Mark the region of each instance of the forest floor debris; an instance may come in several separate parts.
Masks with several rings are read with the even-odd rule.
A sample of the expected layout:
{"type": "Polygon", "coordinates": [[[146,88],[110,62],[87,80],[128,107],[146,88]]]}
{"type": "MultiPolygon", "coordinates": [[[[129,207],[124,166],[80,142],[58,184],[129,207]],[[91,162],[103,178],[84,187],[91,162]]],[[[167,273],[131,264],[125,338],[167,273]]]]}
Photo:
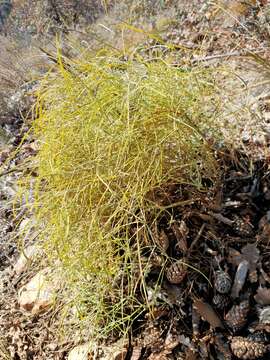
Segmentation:
{"type": "MultiPolygon", "coordinates": [[[[257,96],[256,101],[261,110],[258,122],[263,125],[262,140],[254,130],[247,134],[244,148],[232,156],[221,148],[217,156],[223,167],[223,179],[217,188],[209,187],[209,193],[202,194],[189,187],[171,189],[166,195],[166,201],[171,197],[175,201],[181,192],[180,201],[189,201],[192,193],[194,200],[189,204],[169,209],[166,215],[157,220],[154,239],[161,249],[155,253],[144,255],[150,257],[151,268],[146,280],[148,299],[152,307],[151,317],[143,313],[134,324],[128,345],[120,356],[132,359],[205,359],[209,358],[232,359],[267,359],[269,355],[270,311],[270,269],[269,252],[270,218],[269,134],[266,115],[268,110],[268,91],[265,87],[266,97],[257,96]],[[166,270],[160,287],[155,289],[155,283],[160,271],[160,252],[165,252],[176,260],[166,270]],[[258,156],[250,157],[254,151],[258,156]]],[[[3,177],[1,220],[2,225],[1,244],[1,268],[5,270],[1,274],[1,296],[0,327],[3,334],[0,338],[0,354],[7,359],[66,359],[74,342],[55,341],[57,309],[52,309],[40,315],[28,315],[18,307],[17,299],[18,289],[35,275],[31,269],[24,274],[15,274],[6,270],[19,252],[15,245],[17,223],[12,216],[12,207],[9,200],[14,196],[13,184],[21,173],[15,170],[3,177]]],[[[210,7],[202,8],[197,1],[193,11],[182,15],[181,30],[167,19],[155,23],[164,33],[164,39],[195,49],[200,49],[199,55],[194,54],[193,64],[203,62],[211,66],[232,57],[235,65],[234,70],[243,67],[242,53],[258,50],[267,59],[269,55],[269,30],[267,22],[270,7],[262,1],[254,2],[250,5],[238,6],[235,0],[225,12],[215,11],[210,7]],[[226,16],[226,11],[231,11],[232,16],[226,16]]],[[[5,172],[9,172],[13,165],[21,164],[25,167],[25,159],[35,154],[37,150],[32,142],[23,146],[9,165],[5,163],[10,153],[15,149],[22,139],[21,122],[13,130],[11,125],[4,125],[14,135],[8,149],[4,147],[1,157],[5,172]]],[[[150,50],[142,49],[142,54],[151,58],[157,53],[155,49],[158,44],[153,39],[149,41],[150,50]]],[[[184,62],[181,51],[172,62],[178,66],[184,62]]],[[[110,339],[112,349],[115,341],[110,339]]],[[[98,354],[102,359],[102,351],[98,354]]]]}

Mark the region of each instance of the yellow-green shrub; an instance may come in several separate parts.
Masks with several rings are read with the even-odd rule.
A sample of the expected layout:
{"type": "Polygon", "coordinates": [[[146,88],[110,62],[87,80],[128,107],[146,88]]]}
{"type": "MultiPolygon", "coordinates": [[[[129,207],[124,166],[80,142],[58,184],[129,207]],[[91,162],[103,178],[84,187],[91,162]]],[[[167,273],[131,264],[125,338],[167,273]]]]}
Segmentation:
{"type": "Polygon", "coordinates": [[[154,190],[169,184],[189,183],[200,189],[202,178],[215,179],[218,173],[218,168],[207,136],[218,137],[218,127],[215,111],[215,85],[210,71],[204,69],[184,70],[170,66],[161,61],[149,62],[123,60],[119,57],[100,54],[67,69],[60,65],[58,71],[47,76],[39,93],[39,115],[34,124],[34,132],[40,143],[40,150],[35,161],[38,167],[38,176],[35,182],[35,200],[34,207],[37,219],[45,227],[42,236],[49,259],[63,268],[63,276],[67,286],[68,302],[77,306],[80,322],[90,324],[101,334],[125,326],[146,307],[144,277],[149,267],[148,260],[141,256],[142,247],[155,247],[151,240],[151,223],[157,214],[164,210],[160,203],[156,203],[152,195],[154,190]]]}

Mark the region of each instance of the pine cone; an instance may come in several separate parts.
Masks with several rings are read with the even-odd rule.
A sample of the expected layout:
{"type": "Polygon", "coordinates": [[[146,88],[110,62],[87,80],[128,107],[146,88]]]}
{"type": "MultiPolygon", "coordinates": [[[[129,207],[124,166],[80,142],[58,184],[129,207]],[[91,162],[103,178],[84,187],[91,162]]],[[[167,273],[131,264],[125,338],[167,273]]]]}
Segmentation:
{"type": "Polygon", "coordinates": [[[187,273],[187,266],[184,264],[182,260],[178,260],[178,261],[174,263],[168,267],[166,272],[166,276],[169,282],[173,284],[178,284],[182,282],[185,277],[187,273]]]}
{"type": "Polygon", "coordinates": [[[163,341],[161,338],[161,330],[157,327],[151,324],[143,331],[143,332],[141,335],[142,339],[142,343],[144,347],[156,348],[157,347],[158,349],[163,341]]]}
{"type": "Polygon", "coordinates": [[[162,231],[160,232],[158,242],[161,248],[165,251],[168,249],[169,245],[169,240],[167,235],[166,234],[164,230],[160,230],[162,231]]]}
{"type": "Polygon", "coordinates": [[[223,271],[217,271],[215,276],[215,280],[214,285],[217,291],[222,294],[228,294],[231,288],[232,282],[230,277],[229,274],[223,271]]]}
{"type": "Polygon", "coordinates": [[[234,305],[225,316],[225,319],[229,327],[232,328],[233,332],[236,332],[243,328],[243,327],[246,323],[247,319],[247,315],[249,311],[249,303],[246,299],[245,301],[243,301],[238,305],[234,305]]]}
{"type": "Polygon", "coordinates": [[[244,221],[244,220],[237,216],[235,216],[234,219],[234,229],[237,234],[241,236],[245,236],[248,237],[253,235],[253,229],[252,225],[244,221]]]}
{"type": "Polygon", "coordinates": [[[259,313],[259,317],[260,323],[265,324],[270,324],[270,306],[267,306],[262,309],[261,310],[259,313]]]}
{"type": "Polygon", "coordinates": [[[267,334],[263,331],[257,331],[251,334],[249,334],[247,338],[252,341],[256,342],[267,343],[269,342],[269,338],[267,334]]]}
{"type": "Polygon", "coordinates": [[[261,357],[265,354],[267,350],[267,346],[266,346],[262,343],[253,341],[239,336],[232,338],[231,343],[231,349],[233,354],[240,359],[245,360],[249,360],[256,359],[261,357]]]}
{"type": "Polygon", "coordinates": [[[223,309],[227,307],[230,303],[230,299],[228,295],[224,294],[217,294],[219,293],[215,294],[212,301],[214,306],[218,309],[223,309]]]}

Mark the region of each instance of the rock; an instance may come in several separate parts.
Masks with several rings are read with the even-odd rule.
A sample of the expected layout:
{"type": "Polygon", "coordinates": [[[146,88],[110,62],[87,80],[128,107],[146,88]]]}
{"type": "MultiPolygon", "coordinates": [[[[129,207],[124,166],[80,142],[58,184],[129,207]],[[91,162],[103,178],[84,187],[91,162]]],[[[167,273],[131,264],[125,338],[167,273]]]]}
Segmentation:
{"type": "Polygon", "coordinates": [[[37,246],[33,245],[32,246],[28,246],[20,255],[17,261],[14,266],[14,270],[15,274],[19,275],[24,272],[27,268],[28,265],[30,264],[34,257],[38,252],[37,246]]]}
{"type": "Polygon", "coordinates": [[[26,232],[28,229],[29,231],[31,220],[30,218],[24,218],[21,222],[19,226],[19,232],[22,234],[26,232]]]}
{"type": "Polygon", "coordinates": [[[68,360],[88,360],[88,357],[90,348],[90,344],[86,343],[88,344],[85,344],[77,346],[71,350],[68,356],[68,360]]]}
{"type": "Polygon", "coordinates": [[[32,312],[32,314],[36,314],[49,307],[52,305],[55,298],[56,289],[58,288],[59,282],[55,278],[51,278],[52,274],[50,274],[50,280],[49,277],[50,270],[47,268],[39,272],[24,286],[19,290],[18,297],[18,301],[21,309],[32,312]]]}

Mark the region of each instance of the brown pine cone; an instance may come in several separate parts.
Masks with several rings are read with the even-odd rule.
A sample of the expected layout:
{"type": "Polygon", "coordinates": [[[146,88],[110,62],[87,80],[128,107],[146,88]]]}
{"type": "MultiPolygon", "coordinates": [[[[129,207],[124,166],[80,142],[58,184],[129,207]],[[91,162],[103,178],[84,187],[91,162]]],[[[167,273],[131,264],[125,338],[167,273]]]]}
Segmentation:
{"type": "Polygon", "coordinates": [[[161,344],[163,341],[161,337],[161,330],[157,327],[152,324],[150,324],[143,332],[141,335],[142,339],[142,343],[144,347],[157,348],[155,347],[159,348],[161,345],[161,344]]]}
{"type": "Polygon", "coordinates": [[[224,294],[220,294],[219,293],[215,294],[212,300],[213,305],[218,309],[223,309],[227,307],[230,303],[230,299],[228,295],[224,294]]]}
{"type": "Polygon", "coordinates": [[[241,236],[252,236],[253,234],[253,229],[252,225],[244,221],[244,220],[237,216],[235,216],[234,219],[234,229],[237,234],[241,236]]]}
{"type": "Polygon", "coordinates": [[[230,277],[229,274],[224,271],[217,271],[215,275],[215,280],[214,284],[215,288],[218,292],[222,294],[228,294],[231,288],[232,282],[230,277]]]}
{"type": "Polygon", "coordinates": [[[234,332],[236,332],[243,328],[243,327],[246,323],[247,319],[247,315],[249,311],[249,303],[247,300],[243,300],[239,305],[234,305],[225,316],[225,319],[228,325],[233,331],[234,332]]]}
{"type": "Polygon", "coordinates": [[[231,349],[233,354],[240,359],[245,360],[249,360],[256,359],[261,357],[266,353],[267,349],[267,347],[262,343],[257,342],[238,336],[237,337],[233,337],[231,341],[231,349]]]}
{"type": "Polygon", "coordinates": [[[166,271],[166,276],[169,282],[173,284],[178,284],[182,282],[185,277],[187,273],[187,267],[183,262],[182,260],[178,260],[178,261],[169,266],[166,271]]]}
{"type": "Polygon", "coordinates": [[[158,243],[161,248],[165,251],[168,249],[169,245],[169,241],[168,237],[165,232],[166,231],[162,230],[161,231],[159,235],[158,243]]]}

